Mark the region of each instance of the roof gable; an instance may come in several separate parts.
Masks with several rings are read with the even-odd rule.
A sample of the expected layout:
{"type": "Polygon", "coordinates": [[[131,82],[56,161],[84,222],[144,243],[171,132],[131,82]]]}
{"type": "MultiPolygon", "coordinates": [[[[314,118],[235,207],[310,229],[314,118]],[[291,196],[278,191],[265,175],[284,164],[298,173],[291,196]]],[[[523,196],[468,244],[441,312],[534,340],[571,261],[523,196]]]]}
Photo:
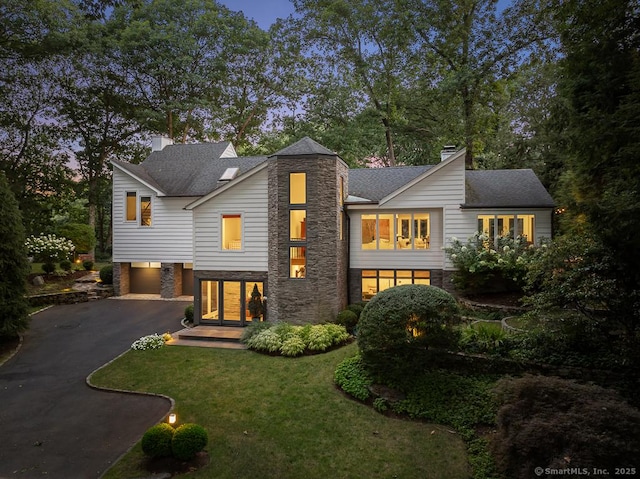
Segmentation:
{"type": "Polygon", "coordinates": [[[304,138],[289,146],[269,156],[271,157],[294,156],[320,155],[337,156],[338,155],[320,144],[308,137],[304,137],[304,138]]]}
{"type": "Polygon", "coordinates": [[[348,192],[349,196],[353,197],[352,201],[357,202],[361,202],[366,199],[372,202],[377,202],[408,183],[430,169],[433,165],[425,165],[423,166],[414,166],[354,169],[349,170],[348,187],[348,192]]]}

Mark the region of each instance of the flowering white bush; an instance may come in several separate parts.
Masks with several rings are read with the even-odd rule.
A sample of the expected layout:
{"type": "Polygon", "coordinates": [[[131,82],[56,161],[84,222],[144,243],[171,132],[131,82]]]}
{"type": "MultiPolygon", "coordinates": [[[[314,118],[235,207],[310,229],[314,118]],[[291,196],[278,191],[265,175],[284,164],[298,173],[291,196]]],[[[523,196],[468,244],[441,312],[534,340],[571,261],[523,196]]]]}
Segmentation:
{"type": "Polygon", "coordinates": [[[162,335],[155,333],[155,334],[144,336],[133,342],[130,349],[137,350],[141,350],[158,349],[162,347],[166,342],[172,339],[170,334],[166,333],[162,335]]]}
{"type": "Polygon", "coordinates": [[[75,247],[72,241],[65,238],[59,237],[53,234],[43,235],[37,237],[31,236],[25,240],[25,245],[30,255],[43,262],[51,263],[69,258],[74,251],[75,247]]]}

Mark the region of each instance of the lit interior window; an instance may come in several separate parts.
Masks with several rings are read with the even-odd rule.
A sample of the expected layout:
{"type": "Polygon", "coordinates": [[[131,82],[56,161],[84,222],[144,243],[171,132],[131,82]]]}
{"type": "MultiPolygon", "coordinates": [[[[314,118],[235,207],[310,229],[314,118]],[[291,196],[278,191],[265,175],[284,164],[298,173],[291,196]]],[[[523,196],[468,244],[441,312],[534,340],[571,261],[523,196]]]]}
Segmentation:
{"type": "Polygon", "coordinates": [[[290,241],[306,241],[306,210],[290,210],[290,241]]]}
{"type": "Polygon", "coordinates": [[[290,173],[290,182],[289,186],[290,190],[290,204],[306,204],[307,201],[306,196],[306,173],[290,173]]]}
{"type": "Polygon", "coordinates": [[[137,197],[136,192],[126,192],[126,221],[136,221],[137,219],[136,209],[137,205],[137,197]]]}
{"type": "Polygon", "coordinates": [[[222,250],[242,250],[242,220],[241,215],[238,214],[222,215],[222,250]]]}
{"type": "Polygon", "coordinates": [[[152,205],[150,196],[140,196],[140,226],[151,226],[152,219],[151,216],[151,207],[152,205]]]}
{"type": "Polygon", "coordinates": [[[290,278],[302,279],[306,277],[306,247],[290,247],[290,278]]]}
{"type": "Polygon", "coordinates": [[[218,281],[202,281],[201,286],[201,292],[202,300],[201,309],[202,319],[218,319],[218,281]]]}

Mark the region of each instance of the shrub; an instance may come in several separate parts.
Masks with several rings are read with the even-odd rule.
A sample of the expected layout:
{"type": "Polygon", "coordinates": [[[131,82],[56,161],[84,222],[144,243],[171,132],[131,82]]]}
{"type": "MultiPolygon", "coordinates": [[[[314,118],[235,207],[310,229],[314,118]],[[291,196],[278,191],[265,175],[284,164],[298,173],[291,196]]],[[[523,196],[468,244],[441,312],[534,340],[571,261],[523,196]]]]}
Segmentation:
{"type": "Polygon", "coordinates": [[[457,344],[458,333],[453,327],[459,320],[457,303],[453,296],[441,289],[432,286],[420,285],[401,285],[378,293],[367,305],[363,311],[358,327],[358,343],[365,364],[376,373],[389,373],[393,375],[400,370],[405,370],[420,366],[424,359],[419,352],[431,347],[452,347],[457,344]]]}
{"type": "Polygon", "coordinates": [[[285,356],[297,356],[302,354],[307,350],[316,352],[324,351],[332,346],[341,344],[349,339],[349,335],[344,327],[334,324],[295,326],[282,322],[273,323],[261,322],[250,325],[243,334],[242,341],[251,349],[273,353],[280,353],[285,356]]]}
{"type": "Polygon", "coordinates": [[[184,311],[185,319],[188,323],[193,323],[194,319],[194,305],[192,304],[186,307],[184,311]]]}
{"type": "Polygon", "coordinates": [[[113,265],[108,265],[101,268],[101,269],[99,273],[100,278],[103,284],[113,284],[113,265]]]}
{"type": "Polygon", "coordinates": [[[474,327],[470,325],[462,330],[460,341],[460,345],[465,351],[473,353],[490,353],[495,352],[503,346],[507,334],[502,330],[492,326],[480,323],[474,327]]]}
{"type": "Polygon", "coordinates": [[[204,449],[208,442],[208,436],[206,430],[201,426],[196,424],[188,423],[177,428],[171,441],[171,449],[175,457],[181,460],[189,460],[196,456],[196,454],[204,449]]]}
{"type": "Polygon", "coordinates": [[[355,312],[349,309],[339,312],[336,319],[336,324],[341,325],[345,327],[348,332],[353,332],[357,324],[359,319],[359,315],[355,312]]]}
{"type": "Polygon", "coordinates": [[[273,327],[272,327],[262,330],[245,341],[245,343],[250,349],[254,349],[260,351],[265,351],[273,353],[278,352],[282,346],[283,340],[278,334],[273,327]]]}
{"type": "Polygon", "coordinates": [[[56,269],[56,267],[54,263],[50,262],[45,262],[46,263],[43,263],[41,269],[47,274],[52,274],[56,269]]]}
{"type": "Polygon", "coordinates": [[[91,271],[94,265],[94,262],[90,260],[84,260],[82,264],[84,269],[87,271],[91,271]]]}
{"type": "Polygon", "coordinates": [[[313,325],[310,330],[309,337],[308,348],[313,351],[323,351],[327,349],[333,345],[333,339],[331,334],[329,330],[323,325],[313,325]]]}
{"type": "Polygon", "coordinates": [[[373,382],[365,369],[361,356],[358,353],[357,355],[343,360],[337,367],[334,374],[334,380],[337,386],[341,388],[346,393],[357,399],[364,401],[370,397],[369,388],[373,382]]]}
{"type": "Polygon", "coordinates": [[[61,260],[59,264],[61,269],[64,271],[68,272],[71,271],[72,267],[72,263],[68,260],[61,260]]]}
{"type": "Polygon", "coordinates": [[[141,444],[144,454],[153,458],[171,456],[172,452],[171,444],[175,431],[173,427],[165,423],[160,423],[148,429],[143,436],[141,444]]]}
{"type": "Polygon", "coordinates": [[[156,333],[151,335],[144,336],[133,342],[130,349],[137,350],[141,350],[158,349],[164,346],[165,342],[171,339],[171,335],[160,335],[156,333]]]}
{"type": "Polygon", "coordinates": [[[592,385],[582,385],[568,380],[538,376],[527,376],[519,379],[503,379],[497,384],[496,393],[501,404],[497,418],[497,432],[492,443],[492,448],[498,464],[509,477],[530,478],[540,477],[535,474],[536,467],[559,469],[571,467],[590,469],[596,467],[612,471],[627,467],[638,467],[634,463],[640,455],[640,411],[628,405],[613,391],[592,385]]]}
{"type": "Polygon", "coordinates": [[[364,308],[366,303],[355,303],[347,306],[347,310],[349,310],[355,313],[359,319],[364,308]]]}
{"type": "Polygon", "coordinates": [[[282,355],[292,357],[298,356],[304,353],[306,346],[305,341],[298,335],[292,335],[284,340],[280,349],[282,355]]]}

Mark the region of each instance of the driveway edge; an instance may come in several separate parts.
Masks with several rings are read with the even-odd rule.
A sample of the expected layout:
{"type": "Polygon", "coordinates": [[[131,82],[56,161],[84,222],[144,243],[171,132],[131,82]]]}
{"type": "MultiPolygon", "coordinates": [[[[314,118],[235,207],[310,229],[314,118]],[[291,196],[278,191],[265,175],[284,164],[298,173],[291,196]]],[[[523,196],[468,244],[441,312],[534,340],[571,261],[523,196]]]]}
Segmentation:
{"type": "MultiPolygon", "coordinates": [[[[175,405],[175,401],[172,397],[156,393],[150,393],[114,388],[103,387],[92,384],[91,379],[94,374],[107,367],[130,351],[130,348],[90,373],[85,380],[87,386],[95,390],[107,392],[113,392],[143,396],[158,397],[168,400],[170,404],[168,411],[162,416],[164,417],[174,409],[175,405]]],[[[140,439],[138,439],[125,450],[99,477],[101,478],[116,464],[127,454],[130,452],[140,439]]],[[[160,422],[162,418],[157,421],[160,422]]]]}

